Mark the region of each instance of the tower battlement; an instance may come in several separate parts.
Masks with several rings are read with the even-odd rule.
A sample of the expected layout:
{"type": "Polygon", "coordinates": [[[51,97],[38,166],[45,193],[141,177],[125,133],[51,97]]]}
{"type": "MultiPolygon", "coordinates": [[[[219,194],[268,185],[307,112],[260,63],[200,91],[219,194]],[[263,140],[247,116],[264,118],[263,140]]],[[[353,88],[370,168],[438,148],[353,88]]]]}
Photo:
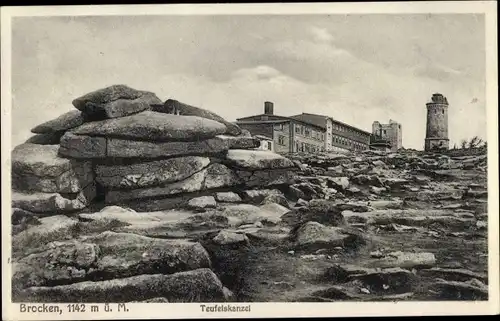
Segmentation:
{"type": "Polygon", "coordinates": [[[434,93],[436,94],[433,94],[430,100],[427,104],[427,105],[432,104],[441,104],[448,105],[448,102],[446,97],[439,93],[434,93]]]}

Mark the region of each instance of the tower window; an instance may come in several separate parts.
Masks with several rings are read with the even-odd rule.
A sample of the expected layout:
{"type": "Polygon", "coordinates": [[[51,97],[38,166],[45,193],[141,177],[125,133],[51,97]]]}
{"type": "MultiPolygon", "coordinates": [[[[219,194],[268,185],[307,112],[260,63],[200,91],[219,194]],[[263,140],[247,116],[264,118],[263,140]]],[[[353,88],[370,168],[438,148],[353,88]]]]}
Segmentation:
{"type": "Polygon", "coordinates": [[[444,116],[444,110],[443,108],[442,113],[444,116]]]}

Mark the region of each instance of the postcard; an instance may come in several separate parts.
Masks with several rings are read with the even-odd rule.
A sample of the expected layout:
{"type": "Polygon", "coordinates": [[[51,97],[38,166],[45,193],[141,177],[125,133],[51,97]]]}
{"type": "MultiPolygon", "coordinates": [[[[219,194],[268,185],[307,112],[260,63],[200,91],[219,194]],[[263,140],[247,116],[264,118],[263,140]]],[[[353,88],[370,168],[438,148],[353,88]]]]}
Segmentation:
{"type": "Polygon", "coordinates": [[[1,7],[2,79],[2,267],[4,320],[153,319],[439,315],[482,315],[499,313],[498,121],[497,6],[495,1],[426,2],[122,5],[1,7]]]}

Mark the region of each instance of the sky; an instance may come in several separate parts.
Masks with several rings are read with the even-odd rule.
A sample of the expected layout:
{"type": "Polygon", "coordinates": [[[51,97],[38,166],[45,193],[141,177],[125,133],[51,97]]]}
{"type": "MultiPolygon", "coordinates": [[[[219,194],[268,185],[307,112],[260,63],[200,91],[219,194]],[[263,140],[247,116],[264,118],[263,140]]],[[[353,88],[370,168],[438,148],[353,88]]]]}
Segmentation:
{"type": "Polygon", "coordinates": [[[390,118],[402,124],[404,148],[423,149],[426,123],[426,103],[435,92],[443,93],[449,100],[449,136],[451,145],[477,135],[486,140],[485,71],[485,28],[483,15],[465,14],[371,14],[343,15],[304,15],[128,16],[26,17],[12,18],[12,145],[18,145],[31,136],[30,129],[73,109],[72,100],[91,91],[115,84],[124,84],[136,89],[153,91],[163,102],[169,98],[210,110],[233,122],[237,118],[263,113],[264,101],[273,101],[275,114],[286,116],[304,112],[326,115],[370,132],[373,121],[388,123],[390,118]]]}

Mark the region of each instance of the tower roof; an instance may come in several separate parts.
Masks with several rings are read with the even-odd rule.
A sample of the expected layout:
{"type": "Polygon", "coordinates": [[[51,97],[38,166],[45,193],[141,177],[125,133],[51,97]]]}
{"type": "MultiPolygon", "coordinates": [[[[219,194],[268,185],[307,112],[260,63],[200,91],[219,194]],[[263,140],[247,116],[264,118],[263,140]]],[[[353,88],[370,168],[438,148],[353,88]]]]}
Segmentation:
{"type": "Polygon", "coordinates": [[[430,102],[427,103],[442,104],[448,104],[447,98],[443,95],[440,93],[434,93],[431,98],[430,102]]]}

